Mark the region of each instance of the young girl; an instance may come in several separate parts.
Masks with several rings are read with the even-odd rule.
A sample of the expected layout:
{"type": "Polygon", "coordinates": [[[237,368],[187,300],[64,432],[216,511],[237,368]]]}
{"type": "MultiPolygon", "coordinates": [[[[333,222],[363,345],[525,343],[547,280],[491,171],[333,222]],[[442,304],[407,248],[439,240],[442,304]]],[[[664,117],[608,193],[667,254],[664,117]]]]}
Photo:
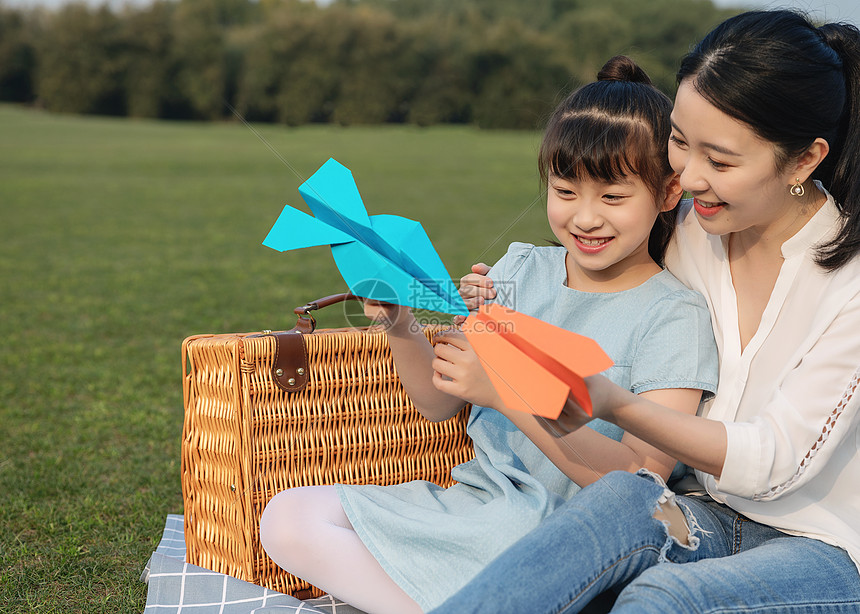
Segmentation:
{"type": "MultiPolygon", "coordinates": [[[[452,470],[457,483],[446,490],[422,480],[394,486],[339,486],[292,489],[274,496],[261,518],[261,539],[266,552],[282,567],[366,612],[420,612],[438,606],[500,553],[583,487],[612,470],[635,471],[643,466],[668,478],[676,460],[612,425],[601,421],[561,439],[553,436],[535,416],[504,409],[464,336],[453,334],[431,347],[407,308],[367,304],[367,315],[387,322],[390,346],[404,386],[421,413],[431,420],[446,420],[472,401],[468,432],[474,443],[475,459],[452,470]]],[[[548,186],[547,215],[559,247],[541,247],[515,242],[493,270],[492,277],[510,291],[498,302],[597,340],[616,363],[606,376],[627,390],[692,416],[703,395],[715,392],[717,375],[713,335],[704,301],[659,266],[671,228],[674,209],[681,196],[677,178],[666,161],[671,103],[630,59],[621,57],[612,59],[599,74],[599,80],[576,91],[561,104],[550,121],[543,140],[539,162],[541,175],[548,186]]]]}
{"type": "MultiPolygon", "coordinates": [[[[588,380],[596,415],[607,419],[695,468],[700,495],[676,497],[657,476],[614,473],[584,490],[492,564],[437,612],[577,612],[602,590],[620,590],[613,612],[860,612],[860,196],[860,31],[843,23],[817,27],[790,10],[745,13],[720,24],[681,63],[668,158],[694,200],[682,206],[679,225],[667,255],[667,266],[688,285],[704,294],[710,308],[721,358],[719,394],[700,417],[683,415],[631,394],[599,375],[588,380]]],[[[586,419],[571,402],[556,429],[574,429],[586,419]]],[[[471,291],[488,296],[485,283],[471,291]]]]}

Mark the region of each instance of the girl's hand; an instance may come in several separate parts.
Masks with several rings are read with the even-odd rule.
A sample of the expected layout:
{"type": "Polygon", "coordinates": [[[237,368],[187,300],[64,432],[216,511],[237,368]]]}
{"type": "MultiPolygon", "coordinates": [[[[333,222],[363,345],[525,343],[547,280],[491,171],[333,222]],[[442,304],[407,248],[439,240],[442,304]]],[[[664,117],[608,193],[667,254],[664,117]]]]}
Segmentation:
{"type": "Polygon", "coordinates": [[[477,355],[463,334],[455,331],[436,335],[434,350],[436,357],[432,362],[434,373],[432,381],[438,390],[465,400],[477,405],[494,408],[501,408],[501,401],[484,370],[477,355]]]}
{"type": "MultiPolygon", "coordinates": [[[[471,267],[471,273],[461,277],[459,292],[461,296],[464,300],[469,310],[475,310],[487,300],[491,300],[496,297],[496,292],[493,286],[493,281],[486,275],[492,268],[484,263],[478,263],[471,267]]],[[[463,316],[455,316],[454,320],[455,324],[460,324],[467,319],[463,316]]]]}
{"type": "Polygon", "coordinates": [[[414,319],[410,308],[395,304],[377,301],[370,299],[362,299],[365,315],[376,324],[382,326],[384,330],[390,334],[395,334],[407,329],[414,319]]]}

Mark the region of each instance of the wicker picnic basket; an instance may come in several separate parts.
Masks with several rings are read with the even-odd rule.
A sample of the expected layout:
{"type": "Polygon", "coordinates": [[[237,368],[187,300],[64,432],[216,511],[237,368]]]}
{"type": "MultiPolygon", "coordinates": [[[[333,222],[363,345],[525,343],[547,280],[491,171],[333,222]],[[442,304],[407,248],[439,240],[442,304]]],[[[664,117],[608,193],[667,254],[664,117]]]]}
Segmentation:
{"type": "MultiPolygon", "coordinates": [[[[259,520],[266,503],[279,491],[296,486],[342,483],[392,484],[421,478],[446,486],[451,483],[450,468],[472,457],[471,444],[465,433],[466,410],[447,422],[431,423],[418,414],[399,382],[384,332],[366,328],[316,330],[311,310],[354,297],[348,294],[328,297],[296,309],[299,316],[296,328],[280,333],[198,335],[187,338],[182,345],[184,405],[185,409],[181,458],[187,562],[302,598],[320,596],[320,590],[280,569],[265,554],[259,541],[259,520]]],[[[443,327],[430,325],[423,330],[429,339],[443,327]]]]}

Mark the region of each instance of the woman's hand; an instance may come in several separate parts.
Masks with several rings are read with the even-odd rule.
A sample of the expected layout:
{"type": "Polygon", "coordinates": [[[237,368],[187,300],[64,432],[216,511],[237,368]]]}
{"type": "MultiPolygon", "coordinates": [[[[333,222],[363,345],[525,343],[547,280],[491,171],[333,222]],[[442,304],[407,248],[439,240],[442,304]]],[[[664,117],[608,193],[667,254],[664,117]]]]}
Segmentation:
{"type": "Polygon", "coordinates": [[[459,332],[453,331],[436,335],[434,349],[436,357],[432,363],[434,371],[433,383],[438,390],[465,400],[477,405],[494,408],[501,408],[501,401],[482,366],[478,357],[464,335],[459,332]]]}
{"type": "MultiPolygon", "coordinates": [[[[484,263],[478,263],[471,266],[472,272],[462,277],[460,281],[459,293],[464,300],[469,310],[475,310],[487,300],[491,300],[496,297],[496,291],[493,287],[493,281],[486,275],[492,268],[484,263]]],[[[455,316],[454,320],[455,324],[460,324],[467,319],[463,316],[455,316]]]]}
{"type": "Polygon", "coordinates": [[[614,385],[605,377],[600,374],[585,378],[586,385],[591,398],[593,415],[589,416],[586,412],[573,397],[569,396],[557,420],[549,421],[549,430],[558,436],[563,436],[579,429],[594,418],[605,417],[603,413],[608,413],[609,398],[613,391],[614,385]]]}

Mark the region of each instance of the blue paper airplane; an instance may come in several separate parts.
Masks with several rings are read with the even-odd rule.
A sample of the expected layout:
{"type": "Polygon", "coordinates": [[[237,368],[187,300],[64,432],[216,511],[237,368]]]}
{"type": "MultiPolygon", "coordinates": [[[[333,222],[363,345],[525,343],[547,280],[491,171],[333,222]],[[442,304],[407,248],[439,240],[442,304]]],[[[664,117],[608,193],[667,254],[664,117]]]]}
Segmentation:
{"type": "Polygon", "coordinates": [[[333,256],[344,280],[356,296],[438,312],[467,315],[468,310],[421,224],[415,221],[392,215],[368,215],[351,172],[333,159],[329,160],[298,188],[315,217],[286,205],[262,244],[278,251],[283,251],[330,244],[333,256]]]}

